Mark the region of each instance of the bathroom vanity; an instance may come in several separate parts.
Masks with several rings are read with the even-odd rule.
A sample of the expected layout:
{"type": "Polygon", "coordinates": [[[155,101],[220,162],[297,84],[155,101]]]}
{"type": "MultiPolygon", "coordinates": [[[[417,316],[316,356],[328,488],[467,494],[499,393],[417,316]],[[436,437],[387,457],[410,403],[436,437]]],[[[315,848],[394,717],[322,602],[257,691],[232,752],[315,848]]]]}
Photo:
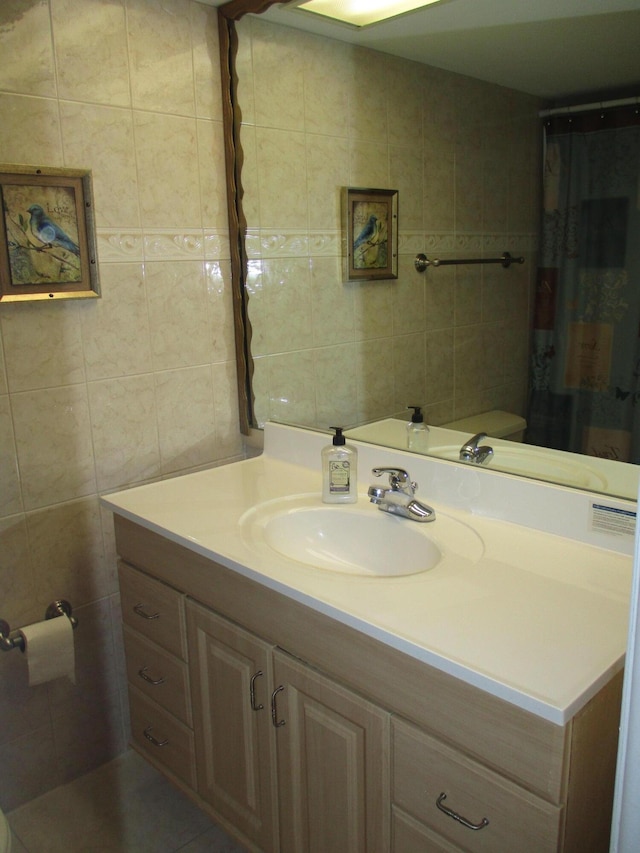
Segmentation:
{"type": "MultiPolygon", "coordinates": [[[[115,513],[133,745],[251,850],[277,853],[472,851],[523,853],[607,851],[631,573],[632,534],[600,524],[589,495],[409,455],[358,443],[361,495],[358,504],[345,507],[357,532],[361,521],[390,524],[401,538],[404,524],[420,528],[439,556],[429,570],[419,571],[414,561],[378,574],[315,567],[312,560],[283,555],[265,533],[272,516],[321,513],[319,452],[327,436],[268,424],[263,457],[107,496],[103,503],[115,513]],[[367,472],[376,465],[403,465],[421,485],[420,496],[436,508],[436,521],[423,525],[381,514],[366,499],[367,472]],[[560,505],[566,536],[557,532],[560,505]]],[[[632,517],[635,506],[617,503],[610,511],[632,517]]]]}

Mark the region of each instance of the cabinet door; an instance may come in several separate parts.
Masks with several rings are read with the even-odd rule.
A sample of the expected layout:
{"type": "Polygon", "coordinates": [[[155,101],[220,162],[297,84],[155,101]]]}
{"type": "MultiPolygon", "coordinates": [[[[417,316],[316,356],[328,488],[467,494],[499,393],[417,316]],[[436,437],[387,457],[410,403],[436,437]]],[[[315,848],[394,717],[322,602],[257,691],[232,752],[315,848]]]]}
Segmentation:
{"type": "Polygon", "coordinates": [[[376,706],[278,650],[274,654],[276,684],[274,722],[277,726],[281,847],[282,853],[386,853],[389,849],[389,715],[376,706]]]}
{"type": "Polygon", "coordinates": [[[190,656],[190,669],[199,795],[222,816],[267,853],[277,850],[277,816],[275,740],[270,718],[270,699],[272,688],[271,647],[243,629],[196,603],[187,601],[187,616],[190,656]]]}

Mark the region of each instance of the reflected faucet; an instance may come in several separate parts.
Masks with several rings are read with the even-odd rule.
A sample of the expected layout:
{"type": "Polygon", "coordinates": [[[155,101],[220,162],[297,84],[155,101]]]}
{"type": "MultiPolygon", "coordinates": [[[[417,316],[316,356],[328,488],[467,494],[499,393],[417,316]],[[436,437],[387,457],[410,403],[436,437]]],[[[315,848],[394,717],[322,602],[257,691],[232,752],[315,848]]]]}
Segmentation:
{"type": "Polygon", "coordinates": [[[379,477],[386,472],[389,476],[389,488],[370,486],[368,490],[368,495],[371,502],[377,505],[380,510],[419,522],[427,522],[435,520],[435,510],[415,498],[415,493],[418,487],[416,482],[411,481],[409,474],[406,470],[399,468],[376,467],[372,469],[373,476],[379,477]]]}
{"type": "Polygon", "coordinates": [[[461,447],[459,457],[460,461],[469,462],[477,464],[482,464],[488,461],[493,455],[493,448],[487,445],[479,446],[479,443],[488,437],[486,433],[481,432],[472,437],[461,447]]]}

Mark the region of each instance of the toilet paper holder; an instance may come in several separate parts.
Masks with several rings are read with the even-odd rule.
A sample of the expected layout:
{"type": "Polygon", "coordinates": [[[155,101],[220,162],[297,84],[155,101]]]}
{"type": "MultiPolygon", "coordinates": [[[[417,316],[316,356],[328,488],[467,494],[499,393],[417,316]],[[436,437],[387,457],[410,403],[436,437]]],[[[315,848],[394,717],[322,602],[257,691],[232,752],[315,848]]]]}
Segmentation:
{"type": "MultiPolygon", "coordinates": [[[[11,631],[9,624],[4,620],[0,618],[0,649],[4,651],[9,651],[15,648],[19,648],[24,652],[25,645],[24,638],[18,630],[11,631]]],[[[52,602],[47,608],[45,615],[45,619],[47,620],[61,616],[67,616],[73,628],[77,628],[78,618],[72,615],[72,609],[71,605],[68,601],[60,599],[52,602]]]]}

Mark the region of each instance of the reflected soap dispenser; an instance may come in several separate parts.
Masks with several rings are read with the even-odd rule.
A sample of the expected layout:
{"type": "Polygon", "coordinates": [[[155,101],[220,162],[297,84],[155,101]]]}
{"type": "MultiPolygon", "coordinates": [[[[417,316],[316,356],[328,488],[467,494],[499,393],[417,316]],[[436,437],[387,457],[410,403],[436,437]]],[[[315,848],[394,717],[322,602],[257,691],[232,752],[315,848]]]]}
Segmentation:
{"type": "Polygon", "coordinates": [[[322,500],[326,503],[355,503],[357,499],[357,449],[346,444],[342,427],[330,427],[336,432],[331,444],[323,448],[321,452],[323,486],[322,491],[322,500]]]}
{"type": "Polygon", "coordinates": [[[422,453],[428,452],[429,436],[429,429],[425,422],[420,406],[408,406],[409,409],[413,409],[411,420],[407,425],[407,448],[412,451],[422,453]]]}

